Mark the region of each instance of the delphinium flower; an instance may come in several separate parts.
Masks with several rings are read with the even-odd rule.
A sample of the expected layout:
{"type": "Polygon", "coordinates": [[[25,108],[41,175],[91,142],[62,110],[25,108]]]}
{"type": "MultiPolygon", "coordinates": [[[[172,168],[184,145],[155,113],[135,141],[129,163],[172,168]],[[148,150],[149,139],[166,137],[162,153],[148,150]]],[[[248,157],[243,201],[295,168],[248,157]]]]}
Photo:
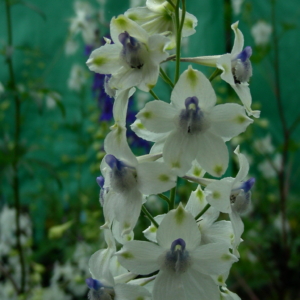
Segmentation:
{"type": "Polygon", "coordinates": [[[252,99],[248,83],[252,74],[252,66],[250,60],[252,53],[252,48],[248,46],[244,48],[244,37],[242,33],[238,28],[238,22],[235,22],[231,27],[235,35],[234,44],[231,52],[223,55],[208,56],[189,58],[182,58],[182,61],[185,61],[197,63],[208,66],[216,67],[222,71],[221,78],[225,81],[230,84],[237,94],[242,102],[248,114],[258,118],[261,112],[257,111],[253,111],[251,108],[252,99]]]}
{"type": "Polygon", "coordinates": [[[110,87],[118,89],[126,89],[135,86],[144,91],[149,91],[155,86],[159,73],[159,63],[168,57],[168,54],[165,50],[168,43],[169,39],[161,35],[156,34],[151,36],[142,28],[137,24],[123,15],[121,15],[116,18],[113,18],[110,24],[110,33],[114,44],[109,43],[93,51],[87,62],[88,67],[94,72],[102,74],[111,74],[110,87]]]}
{"type": "Polygon", "coordinates": [[[195,299],[210,300],[219,298],[219,287],[211,277],[211,275],[216,276],[228,272],[231,266],[238,259],[229,252],[228,245],[221,243],[212,243],[204,245],[200,245],[201,239],[201,235],[194,217],[179,204],[178,209],[169,211],[161,223],[157,231],[157,240],[158,244],[144,241],[132,241],[125,243],[122,249],[117,253],[120,263],[130,271],[137,274],[146,275],[159,270],[155,280],[152,294],[154,300],[189,299],[195,299]]]}
{"type": "Polygon", "coordinates": [[[240,215],[248,211],[251,203],[251,189],[256,179],[252,178],[245,180],[245,179],[248,174],[249,166],[247,159],[243,154],[239,152],[239,147],[237,147],[235,151],[239,161],[240,168],[238,173],[235,178],[229,177],[224,178],[218,181],[215,181],[207,185],[205,189],[207,196],[206,198],[209,204],[221,212],[229,214],[234,233],[234,242],[233,253],[239,257],[239,254],[237,250],[238,245],[240,244],[241,236],[244,230],[244,226],[242,221],[240,215]]]}
{"type": "MultiPolygon", "coordinates": [[[[171,4],[166,1],[160,1],[146,0],[146,7],[138,7],[129,9],[125,12],[125,16],[134,21],[147,31],[150,35],[157,34],[161,34],[166,36],[170,38],[171,42],[168,44],[167,49],[173,49],[176,45],[176,35],[175,12],[175,8],[171,4]]],[[[186,12],[182,30],[182,37],[187,37],[195,33],[195,28],[197,25],[197,18],[191,14],[186,12]]],[[[180,18],[182,18],[182,12],[183,11],[179,10],[180,18]]]]}
{"type": "Polygon", "coordinates": [[[246,116],[244,108],[237,104],[225,104],[215,106],[216,102],[216,95],[208,79],[199,71],[189,67],[180,77],[172,92],[170,104],[160,100],[147,103],[145,107],[137,114],[137,118],[141,120],[142,124],[151,132],[165,134],[165,139],[163,149],[163,156],[164,160],[179,176],[183,176],[191,167],[192,160],[196,159],[201,166],[211,175],[219,177],[226,171],[228,163],[228,151],[224,141],[232,138],[245,130],[252,120],[246,116]]]}
{"type": "Polygon", "coordinates": [[[115,101],[113,112],[115,123],[111,128],[111,132],[107,136],[104,142],[104,148],[107,154],[102,161],[100,168],[104,179],[103,189],[108,190],[104,197],[103,204],[106,227],[110,227],[115,218],[119,223],[120,231],[124,234],[129,233],[134,227],[138,219],[143,201],[143,194],[147,195],[159,193],[169,190],[175,185],[175,177],[171,170],[162,162],[145,161],[141,162],[135,157],[128,145],[126,138],[126,131],[125,122],[129,96],[133,95],[135,88],[128,90],[118,91],[115,101]]]}
{"type": "Polygon", "coordinates": [[[105,237],[108,247],[108,248],[99,250],[91,256],[89,263],[89,268],[93,278],[87,278],[86,282],[90,290],[89,295],[89,300],[128,300],[137,299],[150,300],[150,293],[143,287],[126,283],[137,276],[136,275],[128,272],[124,269],[120,272],[116,269],[117,265],[114,263],[113,256],[116,250],[114,239],[110,230],[105,230],[105,237]]]}

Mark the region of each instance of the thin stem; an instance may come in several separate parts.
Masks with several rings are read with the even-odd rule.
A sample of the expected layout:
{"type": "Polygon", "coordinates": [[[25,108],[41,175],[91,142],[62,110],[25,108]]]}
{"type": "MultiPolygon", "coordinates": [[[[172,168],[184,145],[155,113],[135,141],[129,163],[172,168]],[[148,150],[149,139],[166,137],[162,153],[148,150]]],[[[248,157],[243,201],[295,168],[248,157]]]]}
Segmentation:
{"type": "MultiPolygon", "coordinates": [[[[175,5],[173,4],[172,0],[165,0],[175,9],[176,9],[175,5]]],[[[179,1],[180,0],[178,0],[178,1],[179,1]]]]}
{"type": "Polygon", "coordinates": [[[176,6],[175,12],[176,32],[176,59],[175,78],[175,84],[176,84],[179,78],[180,74],[180,65],[181,39],[181,35],[184,22],[185,18],[186,9],[186,5],[185,0],[181,0],[182,2],[182,8],[181,21],[180,19],[179,6],[180,0],[178,0],[176,6]]]}
{"type": "Polygon", "coordinates": [[[143,203],[142,208],[142,210],[144,214],[148,217],[155,227],[158,228],[159,226],[159,225],[155,220],[153,216],[151,214],[147,209],[145,205],[143,203]]]}
{"type": "Polygon", "coordinates": [[[222,70],[218,69],[215,69],[215,70],[211,75],[209,78],[209,81],[212,82],[216,77],[222,73],[222,70]]]}
{"type": "Polygon", "coordinates": [[[153,90],[149,90],[149,93],[157,100],[159,100],[158,96],[157,96],[153,90]]]}
{"type": "Polygon", "coordinates": [[[169,84],[172,88],[174,88],[174,84],[167,74],[166,74],[162,68],[160,68],[160,75],[165,82],[169,84]]]}
{"type": "Polygon", "coordinates": [[[174,209],[175,207],[175,206],[176,190],[178,182],[178,177],[176,183],[175,187],[170,190],[169,208],[169,210],[174,209]]]}
{"type": "Polygon", "coordinates": [[[290,125],[289,131],[290,136],[292,133],[297,127],[300,123],[300,114],[295,120],[291,126],[290,125]]]}
{"type": "Polygon", "coordinates": [[[20,214],[21,207],[20,206],[20,196],[19,171],[19,152],[20,154],[19,144],[21,128],[21,103],[20,99],[16,90],[15,78],[13,70],[13,63],[12,59],[13,43],[12,27],[11,12],[9,0],[5,0],[7,22],[8,42],[8,50],[7,57],[6,61],[8,65],[10,80],[9,85],[10,89],[14,92],[15,116],[15,124],[14,147],[14,156],[12,165],[13,171],[13,180],[14,200],[16,212],[15,220],[16,224],[17,250],[19,255],[19,259],[21,267],[21,286],[19,290],[19,294],[23,294],[25,291],[26,274],[25,265],[24,255],[21,242],[20,214]]]}
{"type": "Polygon", "coordinates": [[[166,196],[162,194],[158,194],[156,195],[165,201],[169,204],[170,204],[170,199],[166,196]]]}
{"type": "Polygon", "coordinates": [[[19,288],[18,288],[17,284],[14,279],[11,275],[4,267],[0,262],[0,270],[7,279],[10,280],[10,281],[12,284],[17,294],[20,294],[19,288]]]}
{"type": "Polygon", "coordinates": [[[209,204],[207,204],[202,210],[195,218],[195,220],[197,220],[209,209],[211,205],[209,204]]]}

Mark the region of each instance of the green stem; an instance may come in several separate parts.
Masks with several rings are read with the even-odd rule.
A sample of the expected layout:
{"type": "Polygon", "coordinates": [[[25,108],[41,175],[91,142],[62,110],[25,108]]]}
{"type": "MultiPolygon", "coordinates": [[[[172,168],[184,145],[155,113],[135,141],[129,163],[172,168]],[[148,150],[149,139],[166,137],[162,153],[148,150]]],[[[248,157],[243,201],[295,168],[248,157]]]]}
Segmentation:
{"type": "Polygon", "coordinates": [[[209,209],[211,205],[209,204],[207,204],[202,210],[195,218],[195,220],[197,220],[209,209]]]}
{"type": "Polygon", "coordinates": [[[159,100],[158,96],[157,96],[153,90],[149,90],[149,93],[157,100],[159,100]]]}
{"type": "Polygon", "coordinates": [[[169,84],[173,89],[174,87],[174,83],[172,81],[164,71],[161,67],[160,69],[160,75],[165,82],[169,84]]]}
{"type": "Polygon", "coordinates": [[[175,84],[176,84],[179,78],[180,74],[180,62],[181,42],[181,35],[184,22],[185,18],[186,9],[186,5],[185,0],[181,0],[182,2],[182,12],[181,21],[180,19],[179,10],[179,6],[180,0],[178,0],[176,6],[175,12],[176,32],[176,59],[175,78],[175,84]]]}
{"type": "Polygon", "coordinates": [[[218,76],[222,73],[222,70],[218,69],[215,69],[215,70],[211,75],[209,78],[210,83],[211,82],[218,76]]]}
{"type": "Polygon", "coordinates": [[[148,217],[155,227],[158,228],[159,226],[157,222],[155,220],[151,214],[147,209],[145,205],[143,203],[142,208],[142,210],[144,214],[148,217]]]}
{"type": "Polygon", "coordinates": [[[19,144],[21,127],[21,102],[16,90],[15,78],[13,70],[12,52],[13,50],[13,40],[12,29],[11,10],[9,0],[5,0],[7,22],[8,42],[7,57],[6,61],[8,65],[10,81],[9,84],[10,89],[14,92],[15,116],[15,124],[14,147],[14,156],[12,165],[13,171],[13,182],[14,200],[16,212],[15,223],[16,221],[17,252],[18,250],[19,259],[21,267],[21,286],[19,290],[19,294],[23,294],[25,291],[26,274],[25,265],[24,255],[21,242],[20,214],[21,209],[20,200],[20,194],[19,171],[19,158],[20,148],[19,144]]]}
{"type": "Polygon", "coordinates": [[[165,201],[169,204],[170,204],[170,199],[166,196],[162,194],[158,194],[156,195],[165,201]]]}
{"type": "MultiPolygon", "coordinates": [[[[173,4],[172,0],[165,0],[175,9],[176,9],[175,5],[173,4]]],[[[179,1],[180,0],[178,0],[178,1],[179,1]]]]}
{"type": "Polygon", "coordinates": [[[175,187],[170,190],[170,197],[169,206],[169,210],[174,209],[175,207],[175,202],[176,190],[178,182],[178,177],[176,183],[175,187]]]}

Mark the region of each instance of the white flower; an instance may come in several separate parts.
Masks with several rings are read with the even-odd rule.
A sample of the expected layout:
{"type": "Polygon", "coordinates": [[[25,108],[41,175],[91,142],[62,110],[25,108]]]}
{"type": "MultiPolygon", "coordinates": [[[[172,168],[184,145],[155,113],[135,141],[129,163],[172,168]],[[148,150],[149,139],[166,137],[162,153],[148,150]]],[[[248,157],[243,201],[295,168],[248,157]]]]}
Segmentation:
{"type": "Polygon", "coordinates": [[[210,300],[219,298],[219,288],[211,277],[212,275],[216,276],[228,272],[233,262],[237,261],[236,257],[229,252],[228,246],[221,243],[213,243],[205,245],[200,245],[201,235],[194,217],[180,205],[176,210],[170,210],[161,223],[157,231],[157,237],[158,244],[142,241],[131,241],[125,244],[123,248],[117,253],[120,263],[126,268],[132,272],[143,275],[149,274],[155,271],[160,270],[154,282],[153,293],[153,300],[193,299],[210,300]]]}
{"type": "MultiPolygon", "coordinates": [[[[125,12],[125,16],[139,24],[143,28],[151,35],[156,34],[161,34],[169,37],[171,41],[166,49],[173,49],[176,45],[176,33],[175,14],[175,10],[167,1],[163,1],[163,3],[157,5],[157,1],[148,1],[146,3],[146,7],[139,7],[130,9],[125,12]]],[[[197,18],[191,14],[186,12],[183,26],[182,31],[182,37],[188,37],[196,32],[194,28],[197,26],[197,18]]],[[[181,18],[183,12],[179,9],[180,17],[181,18]]]]}
{"type": "Polygon", "coordinates": [[[266,179],[275,178],[276,176],[278,171],[280,170],[282,162],[282,158],[281,154],[277,153],[273,159],[264,160],[263,162],[258,165],[258,169],[266,179]]]}
{"type": "Polygon", "coordinates": [[[129,90],[118,91],[115,101],[113,113],[116,124],[111,127],[111,131],[107,136],[104,142],[104,148],[107,154],[104,158],[100,166],[102,174],[104,177],[103,192],[103,205],[106,227],[110,227],[114,220],[119,221],[120,231],[122,235],[129,233],[134,227],[138,219],[143,201],[143,194],[147,195],[160,193],[171,189],[175,184],[176,178],[169,168],[162,162],[139,161],[134,155],[128,145],[126,139],[126,132],[125,123],[128,100],[133,93],[135,89],[133,88],[129,90]]]}
{"type": "Polygon", "coordinates": [[[231,0],[232,8],[235,15],[236,15],[240,14],[241,10],[241,7],[244,1],[245,0],[231,0]]]}
{"type": "Polygon", "coordinates": [[[81,66],[77,64],[74,64],[72,67],[69,79],[68,80],[68,86],[70,90],[73,90],[79,92],[85,84],[87,80],[88,76],[87,71],[81,66]]]}
{"type": "Polygon", "coordinates": [[[255,23],[251,29],[251,33],[254,39],[255,44],[259,46],[263,46],[268,44],[273,30],[271,25],[264,21],[257,21],[259,22],[255,23]]]}
{"type": "Polygon", "coordinates": [[[221,78],[225,81],[230,84],[237,94],[242,102],[248,114],[258,118],[260,114],[260,111],[253,111],[251,108],[252,98],[250,92],[248,81],[252,75],[252,66],[249,58],[252,54],[252,50],[250,46],[248,46],[243,49],[244,45],[244,38],[242,32],[238,28],[238,22],[231,25],[231,27],[235,34],[234,44],[231,52],[223,55],[189,58],[184,58],[180,60],[187,61],[201,64],[203,65],[217,67],[222,71],[221,78]]]}
{"type": "Polygon", "coordinates": [[[88,67],[94,72],[102,74],[113,74],[110,83],[111,88],[122,89],[126,89],[135,86],[144,91],[148,91],[155,86],[159,73],[159,63],[168,57],[168,54],[165,50],[170,39],[160,35],[154,35],[150,36],[145,30],[124,15],[121,15],[117,18],[113,18],[111,22],[110,29],[112,40],[114,44],[109,43],[93,51],[87,62],[88,67]]]}
{"type": "Polygon", "coordinates": [[[180,176],[184,175],[191,167],[192,162],[195,158],[204,170],[212,175],[219,177],[226,171],[228,163],[228,151],[226,146],[224,140],[229,140],[245,130],[252,120],[246,116],[244,108],[237,104],[226,104],[215,106],[216,102],[216,95],[208,79],[200,72],[189,67],[180,77],[172,92],[170,104],[162,101],[151,101],[137,114],[137,118],[141,120],[142,124],[151,132],[165,134],[165,139],[163,149],[163,157],[165,162],[180,176]]]}
{"type": "Polygon", "coordinates": [[[273,144],[272,146],[271,135],[269,134],[264,137],[265,138],[257,139],[254,142],[254,147],[259,153],[264,154],[272,154],[274,151],[275,150],[273,144]]]}
{"type": "Polygon", "coordinates": [[[143,287],[136,285],[124,284],[137,276],[136,275],[128,272],[123,267],[120,273],[120,271],[116,269],[116,262],[113,256],[116,249],[115,242],[110,230],[105,230],[105,237],[108,247],[108,248],[99,250],[91,256],[89,263],[89,268],[93,278],[87,278],[86,283],[90,289],[89,296],[89,300],[102,300],[121,299],[128,300],[137,299],[150,300],[150,293],[143,287]],[[118,275],[120,276],[113,277],[113,275],[118,275]]]}
{"type": "Polygon", "coordinates": [[[234,245],[233,252],[238,258],[239,256],[237,248],[240,243],[240,239],[244,229],[244,226],[242,221],[240,215],[248,211],[251,200],[251,189],[255,181],[254,177],[244,181],[248,173],[249,165],[245,156],[239,152],[239,148],[238,146],[234,152],[238,156],[240,167],[238,174],[235,178],[229,177],[224,178],[218,181],[215,181],[207,185],[205,189],[207,202],[212,206],[221,212],[229,214],[234,233],[234,245]]]}

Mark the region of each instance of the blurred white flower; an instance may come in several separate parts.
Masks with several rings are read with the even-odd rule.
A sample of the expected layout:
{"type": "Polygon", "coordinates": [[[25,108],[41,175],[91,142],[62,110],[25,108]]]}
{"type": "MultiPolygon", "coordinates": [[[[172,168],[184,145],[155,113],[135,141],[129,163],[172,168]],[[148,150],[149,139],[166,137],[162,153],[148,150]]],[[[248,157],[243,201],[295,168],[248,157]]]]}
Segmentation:
{"type": "Polygon", "coordinates": [[[271,137],[271,135],[269,134],[264,137],[265,138],[257,139],[254,142],[254,147],[259,153],[264,154],[271,154],[274,152],[274,148],[272,144],[271,137]]]}
{"type": "Polygon", "coordinates": [[[258,167],[258,168],[264,177],[268,179],[276,177],[276,170],[278,170],[280,169],[282,157],[281,154],[276,154],[273,160],[272,161],[266,160],[259,164],[258,167]]]}
{"type": "Polygon", "coordinates": [[[273,30],[271,25],[264,21],[258,21],[251,29],[251,33],[254,39],[255,44],[259,46],[263,46],[268,44],[270,39],[271,34],[273,30]]]}
{"type": "Polygon", "coordinates": [[[77,42],[74,40],[70,38],[68,39],[67,40],[65,44],[65,51],[66,55],[70,55],[74,54],[77,50],[79,46],[78,42],[77,42]]]}
{"type": "Polygon", "coordinates": [[[69,79],[68,80],[68,85],[69,89],[75,91],[79,92],[85,84],[87,80],[88,75],[89,75],[87,71],[81,66],[78,64],[74,64],[72,67],[69,79]]]}
{"type": "Polygon", "coordinates": [[[244,1],[245,0],[231,0],[232,10],[233,8],[233,13],[236,15],[240,14],[241,10],[241,7],[244,1]]]}

